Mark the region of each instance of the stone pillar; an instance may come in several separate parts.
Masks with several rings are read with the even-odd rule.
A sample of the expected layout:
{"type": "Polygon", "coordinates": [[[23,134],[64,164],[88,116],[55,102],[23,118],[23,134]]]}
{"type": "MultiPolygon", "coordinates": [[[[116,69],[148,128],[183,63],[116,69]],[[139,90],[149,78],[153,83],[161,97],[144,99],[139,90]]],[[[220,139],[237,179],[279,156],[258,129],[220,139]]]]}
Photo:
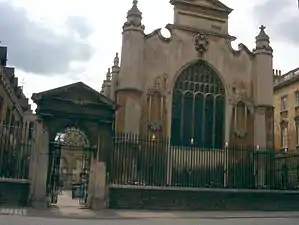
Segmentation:
{"type": "Polygon", "coordinates": [[[172,161],[173,158],[172,153],[174,152],[173,148],[169,145],[167,147],[167,182],[166,180],[167,185],[171,185],[172,179],[172,170],[173,166],[172,163],[173,159],[172,161]]]}
{"type": "Polygon", "coordinates": [[[230,127],[231,125],[231,120],[233,112],[233,107],[232,103],[228,100],[226,102],[226,106],[225,123],[225,143],[231,144],[229,143],[230,137],[230,133],[232,128],[230,127]]]}
{"type": "Polygon", "coordinates": [[[266,187],[266,165],[268,157],[268,152],[263,150],[259,150],[257,149],[255,153],[255,167],[254,165],[255,171],[255,186],[262,189],[266,187]]]}
{"type": "Polygon", "coordinates": [[[49,152],[49,140],[48,133],[43,127],[41,122],[38,122],[36,131],[34,148],[31,155],[30,168],[30,201],[31,205],[37,208],[47,207],[47,197],[46,193],[47,185],[48,160],[49,152]]]}
{"type": "Polygon", "coordinates": [[[106,181],[106,166],[104,162],[98,161],[95,158],[92,162],[90,173],[89,188],[89,194],[88,198],[87,207],[88,207],[94,210],[98,210],[105,209],[107,206],[107,199],[108,195],[106,181]]]}

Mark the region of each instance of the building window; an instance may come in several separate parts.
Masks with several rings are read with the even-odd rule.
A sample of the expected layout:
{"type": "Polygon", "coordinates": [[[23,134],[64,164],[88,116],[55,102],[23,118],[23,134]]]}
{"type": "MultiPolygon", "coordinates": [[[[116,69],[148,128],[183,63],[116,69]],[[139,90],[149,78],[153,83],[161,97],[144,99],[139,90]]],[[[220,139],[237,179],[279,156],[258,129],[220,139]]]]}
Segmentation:
{"type": "Polygon", "coordinates": [[[286,126],[282,126],[281,129],[281,146],[283,149],[287,149],[288,147],[288,127],[286,126]]]}
{"type": "Polygon", "coordinates": [[[287,96],[283,96],[281,99],[281,111],[283,111],[287,110],[287,96]]]}
{"type": "Polygon", "coordinates": [[[295,94],[295,106],[299,106],[299,91],[296,91],[295,94]]]}
{"type": "Polygon", "coordinates": [[[225,89],[217,73],[204,61],[198,61],[182,71],[175,83],[173,92],[172,113],[171,136],[171,141],[172,145],[181,146],[189,146],[207,148],[222,148],[224,143],[224,123],[225,101],[225,89]]]}

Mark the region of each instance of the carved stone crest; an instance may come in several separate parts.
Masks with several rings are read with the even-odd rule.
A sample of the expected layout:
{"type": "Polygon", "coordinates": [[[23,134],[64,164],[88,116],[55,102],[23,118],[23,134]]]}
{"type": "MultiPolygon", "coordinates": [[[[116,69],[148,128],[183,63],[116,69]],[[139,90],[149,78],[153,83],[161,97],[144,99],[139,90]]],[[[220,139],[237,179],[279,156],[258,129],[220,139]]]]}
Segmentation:
{"type": "Polygon", "coordinates": [[[194,40],[194,45],[196,50],[199,54],[199,56],[203,56],[203,55],[208,49],[209,42],[206,34],[198,33],[199,34],[195,35],[194,40]]]}
{"type": "Polygon", "coordinates": [[[247,132],[245,130],[237,128],[235,128],[234,131],[233,130],[235,136],[240,139],[244,139],[247,135],[247,132]]]}
{"type": "Polygon", "coordinates": [[[149,130],[154,132],[161,131],[162,129],[162,122],[160,121],[150,121],[148,124],[148,126],[149,130]]]}

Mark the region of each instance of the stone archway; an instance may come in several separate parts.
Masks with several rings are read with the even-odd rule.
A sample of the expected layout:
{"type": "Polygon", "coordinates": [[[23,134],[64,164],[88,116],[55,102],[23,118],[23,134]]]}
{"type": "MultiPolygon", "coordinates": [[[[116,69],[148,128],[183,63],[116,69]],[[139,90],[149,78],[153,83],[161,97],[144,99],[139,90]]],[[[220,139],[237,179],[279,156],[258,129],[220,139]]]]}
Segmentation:
{"type": "Polygon", "coordinates": [[[90,142],[87,136],[80,128],[74,127],[67,127],[62,131],[56,134],[54,141],[61,146],[60,151],[60,155],[61,159],[65,159],[67,163],[65,166],[60,163],[60,182],[62,183],[64,190],[68,190],[68,191],[72,189],[72,184],[80,182],[80,174],[84,167],[90,167],[90,158],[93,150],[90,146],[90,142]],[[88,163],[88,165],[85,165],[84,162],[88,163]]]}
{"type": "Polygon", "coordinates": [[[111,143],[112,138],[111,134],[114,121],[115,104],[112,101],[93,89],[81,82],[80,82],[39,93],[33,94],[32,99],[37,105],[36,113],[43,127],[45,139],[41,148],[39,154],[43,154],[43,158],[39,160],[36,166],[37,169],[43,167],[43,170],[37,170],[39,180],[34,185],[39,185],[39,189],[42,193],[38,194],[34,201],[45,201],[51,192],[53,193],[53,185],[58,182],[53,180],[53,166],[57,165],[56,161],[60,161],[61,148],[64,144],[69,147],[79,143],[70,142],[72,138],[64,133],[65,129],[76,128],[82,131],[85,140],[79,140],[75,138],[75,142],[85,141],[85,144],[80,143],[82,148],[87,148],[90,152],[92,149],[92,156],[93,160],[105,162],[105,156],[111,143]],[[48,164],[47,169],[41,164],[48,164]]]}

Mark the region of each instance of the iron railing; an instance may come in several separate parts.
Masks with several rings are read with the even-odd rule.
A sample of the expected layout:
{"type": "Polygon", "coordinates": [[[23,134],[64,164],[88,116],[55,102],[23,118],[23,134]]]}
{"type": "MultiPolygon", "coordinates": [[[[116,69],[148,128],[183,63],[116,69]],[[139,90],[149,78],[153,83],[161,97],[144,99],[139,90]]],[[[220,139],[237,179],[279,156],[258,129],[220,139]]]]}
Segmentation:
{"type": "Polygon", "coordinates": [[[299,155],[290,153],[280,154],[273,150],[264,150],[253,148],[233,148],[229,147],[221,149],[206,149],[178,146],[171,146],[168,138],[156,137],[128,134],[118,134],[114,136],[113,147],[108,155],[107,164],[109,183],[112,186],[122,186],[126,185],[137,186],[168,187],[203,188],[255,189],[278,190],[299,190],[299,155]]]}
{"type": "Polygon", "coordinates": [[[31,149],[32,145],[33,133],[33,128],[32,124],[28,123],[24,125],[20,126],[9,126],[2,123],[0,125],[0,179],[28,179],[29,171],[29,166],[31,149]]]}

